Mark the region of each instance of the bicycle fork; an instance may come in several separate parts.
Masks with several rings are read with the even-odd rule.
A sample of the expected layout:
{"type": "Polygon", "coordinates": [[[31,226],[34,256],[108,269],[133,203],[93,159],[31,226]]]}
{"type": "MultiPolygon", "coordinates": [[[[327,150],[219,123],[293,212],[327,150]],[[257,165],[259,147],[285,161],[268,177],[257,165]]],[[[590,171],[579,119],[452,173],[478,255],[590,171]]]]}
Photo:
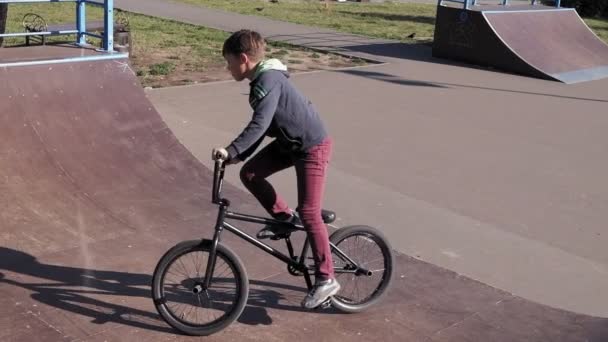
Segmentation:
{"type": "Polygon", "coordinates": [[[208,291],[210,284],[212,275],[213,275],[216,262],[217,252],[217,246],[220,240],[222,231],[224,230],[223,223],[225,218],[228,205],[226,202],[221,203],[215,227],[215,231],[210,250],[206,269],[205,276],[202,286],[202,291],[208,291]]]}

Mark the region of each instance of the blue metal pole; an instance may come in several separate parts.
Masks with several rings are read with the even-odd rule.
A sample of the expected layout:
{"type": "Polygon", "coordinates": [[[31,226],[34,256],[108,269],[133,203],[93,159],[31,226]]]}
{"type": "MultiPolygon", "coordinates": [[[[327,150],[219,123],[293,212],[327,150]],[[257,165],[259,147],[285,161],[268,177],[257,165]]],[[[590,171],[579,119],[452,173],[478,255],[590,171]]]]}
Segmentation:
{"type": "Polygon", "coordinates": [[[506,6],[507,4],[508,6],[508,0],[503,0],[502,3],[502,4],[506,6]]]}
{"type": "Polygon", "coordinates": [[[76,3],[77,28],[78,33],[77,38],[77,44],[82,45],[86,45],[86,37],[84,33],[86,32],[86,3],[82,0],[78,0],[76,3]]]}
{"type": "Polygon", "coordinates": [[[556,6],[557,8],[561,7],[561,0],[556,0],[556,6]]]}
{"type": "Polygon", "coordinates": [[[105,0],[104,7],[104,49],[108,52],[113,52],[114,48],[113,47],[114,26],[113,11],[113,0],[105,0]]]}

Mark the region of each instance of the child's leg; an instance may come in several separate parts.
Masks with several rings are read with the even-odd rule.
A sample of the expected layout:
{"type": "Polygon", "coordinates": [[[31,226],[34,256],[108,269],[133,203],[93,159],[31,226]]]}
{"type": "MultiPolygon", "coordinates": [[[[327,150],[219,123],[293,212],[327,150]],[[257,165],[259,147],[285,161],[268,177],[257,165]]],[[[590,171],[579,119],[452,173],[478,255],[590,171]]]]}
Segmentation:
{"type": "Polygon", "coordinates": [[[265,179],[269,176],[277,172],[293,166],[293,161],[288,157],[279,152],[277,147],[277,143],[274,142],[269,144],[244,164],[240,172],[240,176],[241,180],[248,190],[254,195],[269,214],[278,219],[283,219],[291,216],[291,211],[284,199],[278,195],[272,185],[265,179]]]}
{"type": "Polygon", "coordinates": [[[331,154],[332,146],[332,141],[328,138],[320,144],[310,149],[306,156],[296,161],[296,169],[298,184],[298,209],[302,222],[308,233],[314,260],[317,267],[316,274],[316,280],[325,280],[334,278],[334,272],[327,228],[322,220],[321,214],[322,204],[327,168],[331,154]]]}

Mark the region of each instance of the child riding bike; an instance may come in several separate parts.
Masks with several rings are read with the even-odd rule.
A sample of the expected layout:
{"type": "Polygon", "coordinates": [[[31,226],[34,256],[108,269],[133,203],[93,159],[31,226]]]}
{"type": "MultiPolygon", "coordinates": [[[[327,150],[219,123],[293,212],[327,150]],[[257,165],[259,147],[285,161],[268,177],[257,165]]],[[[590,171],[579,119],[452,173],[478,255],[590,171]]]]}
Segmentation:
{"type": "MultiPolygon", "coordinates": [[[[240,134],[226,148],[214,148],[212,158],[225,160],[227,164],[234,164],[247,159],[259,146],[266,136],[276,138],[244,164],[239,175],[244,185],[257,199],[270,215],[276,219],[294,223],[300,220],[308,234],[315,263],[315,284],[302,302],[302,306],[309,309],[317,307],[340,290],[340,286],[335,278],[327,228],[322,220],[322,203],[327,169],[332,150],[332,141],[318,113],[309,100],[298,91],[290,81],[286,66],[276,59],[264,59],[266,43],[259,33],[249,30],[242,30],[233,34],[224,42],[222,54],[227,62],[227,67],[235,81],[250,80],[249,102],[253,112],[252,118],[240,134]],[[286,202],[266,179],[273,174],[292,166],[296,169],[298,193],[298,206],[296,212],[292,211],[286,202]]],[[[279,239],[285,232],[280,228],[266,227],[257,234],[258,239],[279,239]]]]}

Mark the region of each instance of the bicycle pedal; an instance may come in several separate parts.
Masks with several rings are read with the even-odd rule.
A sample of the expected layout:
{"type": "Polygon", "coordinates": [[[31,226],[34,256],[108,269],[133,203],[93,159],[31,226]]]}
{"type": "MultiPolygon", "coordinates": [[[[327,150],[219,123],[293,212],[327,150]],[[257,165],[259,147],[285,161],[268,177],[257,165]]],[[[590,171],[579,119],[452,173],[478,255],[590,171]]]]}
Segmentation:
{"type": "Polygon", "coordinates": [[[322,310],[329,309],[331,306],[331,298],[329,298],[326,300],[317,307],[318,309],[322,310]]]}
{"type": "Polygon", "coordinates": [[[276,241],[277,241],[289,238],[290,237],[290,233],[282,233],[278,234],[273,235],[275,236],[270,237],[271,240],[276,241]]]}

